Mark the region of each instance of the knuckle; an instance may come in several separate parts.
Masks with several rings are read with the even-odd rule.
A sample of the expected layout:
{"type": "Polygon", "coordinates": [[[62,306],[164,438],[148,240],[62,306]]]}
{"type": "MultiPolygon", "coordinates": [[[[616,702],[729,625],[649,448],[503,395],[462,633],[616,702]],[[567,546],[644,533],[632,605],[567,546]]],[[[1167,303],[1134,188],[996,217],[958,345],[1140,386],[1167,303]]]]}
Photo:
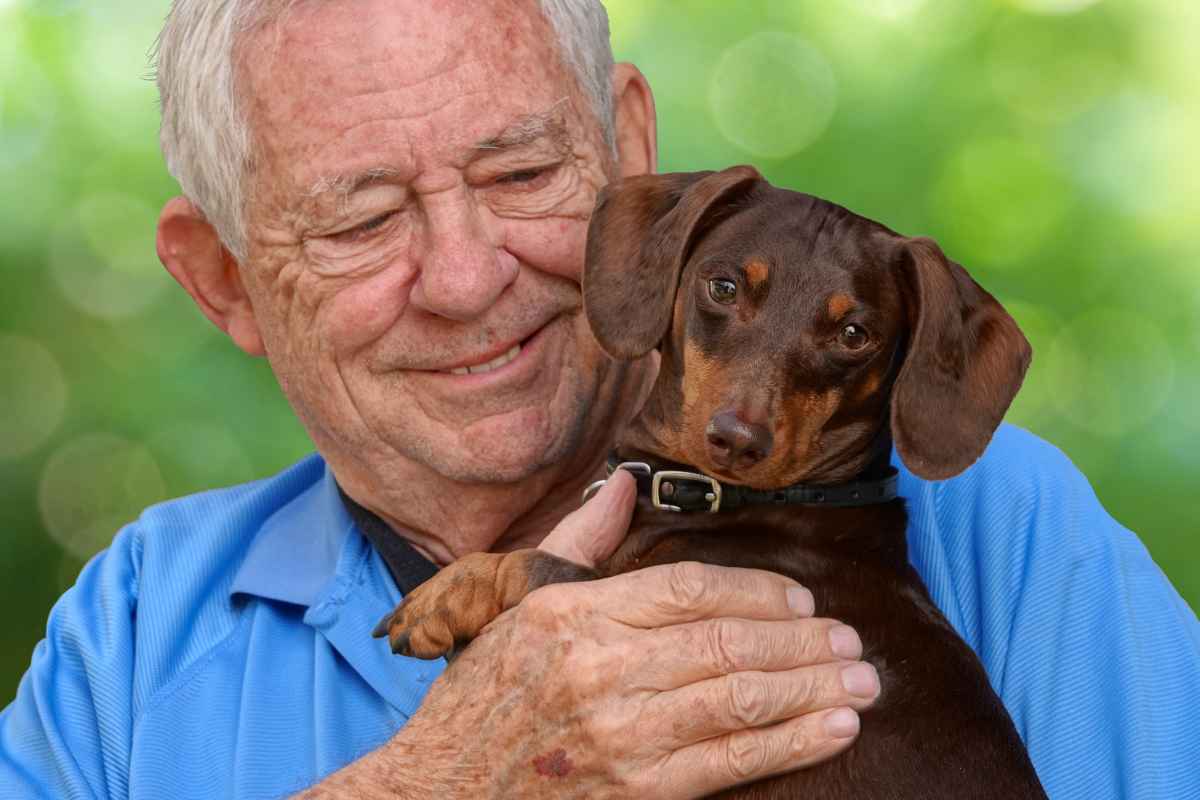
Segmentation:
{"type": "Polygon", "coordinates": [[[708,651],[714,666],[724,674],[730,674],[748,667],[747,661],[751,654],[744,637],[739,635],[738,625],[727,619],[719,619],[706,626],[708,651]]]}
{"type": "Polygon", "coordinates": [[[730,678],[729,691],[727,696],[728,712],[731,718],[745,728],[756,726],[767,719],[771,708],[771,700],[769,688],[763,680],[755,676],[737,674],[730,678]]]}
{"type": "Polygon", "coordinates": [[[792,732],[788,742],[790,755],[794,759],[802,759],[810,757],[816,754],[818,749],[818,743],[806,726],[798,726],[792,732]]]}
{"type": "Polygon", "coordinates": [[[551,585],[539,588],[527,595],[518,606],[535,620],[548,621],[555,621],[562,618],[563,612],[571,608],[573,601],[561,585],[551,585]]]}
{"type": "Polygon", "coordinates": [[[818,707],[821,698],[823,694],[822,687],[822,682],[813,669],[806,669],[794,674],[791,687],[792,703],[793,707],[804,710],[812,710],[818,707]]]}
{"type": "Polygon", "coordinates": [[[724,749],[724,766],[729,775],[737,781],[743,781],[756,776],[763,772],[768,764],[769,752],[764,736],[760,734],[747,734],[730,737],[724,749]]]}
{"type": "Polygon", "coordinates": [[[670,566],[667,578],[667,585],[670,601],[680,608],[690,609],[699,608],[709,595],[710,589],[708,583],[709,576],[707,568],[699,562],[679,562],[670,566]]]}
{"type": "Polygon", "coordinates": [[[808,620],[806,620],[795,626],[794,651],[793,655],[799,663],[813,663],[825,656],[830,649],[828,645],[827,626],[808,620]]]}
{"type": "Polygon", "coordinates": [[[543,641],[554,634],[558,627],[558,620],[553,609],[553,604],[545,598],[531,595],[517,606],[506,613],[511,616],[514,627],[520,631],[519,635],[533,641],[543,641]]]}

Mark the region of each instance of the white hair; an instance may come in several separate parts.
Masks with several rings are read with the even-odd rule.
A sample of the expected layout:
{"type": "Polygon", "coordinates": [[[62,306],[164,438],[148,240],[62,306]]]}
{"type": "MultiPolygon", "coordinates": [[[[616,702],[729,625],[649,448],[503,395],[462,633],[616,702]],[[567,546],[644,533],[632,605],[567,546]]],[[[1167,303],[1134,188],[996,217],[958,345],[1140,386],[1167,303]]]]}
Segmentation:
{"type": "MultiPolygon", "coordinates": [[[[247,238],[245,215],[247,199],[246,180],[252,165],[252,137],[248,121],[239,101],[236,61],[240,38],[264,24],[278,19],[299,0],[174,0],[153,52],[153,59],[161,106],[160,144],[170,174],[178,181],[185,196],[201,210],[232,254],[241,261],[246,257],[247,238]]],[[[607,146],[615,148],[614,118],[611,79],[613,63],[607,14],[601,0],[538,0],[543,14],[557,35],[560,59],[572,69],[581,90],[589,100],[607,146]]]]}

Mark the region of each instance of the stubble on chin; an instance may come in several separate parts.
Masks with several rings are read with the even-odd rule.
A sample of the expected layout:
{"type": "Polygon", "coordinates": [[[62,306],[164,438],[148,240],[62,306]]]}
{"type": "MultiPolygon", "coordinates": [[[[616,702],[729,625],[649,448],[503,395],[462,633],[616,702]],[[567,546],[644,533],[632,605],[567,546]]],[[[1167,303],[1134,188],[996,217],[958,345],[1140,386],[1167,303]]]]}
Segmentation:
{"type": "Polygon", "coordinates": [[[426,466],[446,479],[462,483],[495,485],[518,483],[544,470],[570,461],[585,443],[593,418],[607,368],[601,365],[595,368],[595,385],[589,385],[588,377],[574,369],[560,387],[554,401],[534,415],[502,424],[484,423],[478,432],[467,429],[450,448],[426,438],[411,438],[396,444],[402,455],[426,466]]]}

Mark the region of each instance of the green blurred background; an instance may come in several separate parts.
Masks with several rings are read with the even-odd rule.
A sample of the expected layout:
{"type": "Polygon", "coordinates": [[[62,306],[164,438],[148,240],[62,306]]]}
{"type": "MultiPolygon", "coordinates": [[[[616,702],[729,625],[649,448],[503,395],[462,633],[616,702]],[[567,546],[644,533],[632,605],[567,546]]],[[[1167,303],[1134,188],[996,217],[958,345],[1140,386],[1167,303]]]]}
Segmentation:
{"type": "MultiPolygon", "coordinates": [[[[1059,446],[1086,472],[1110,513],[1139,535],[1193,609],[1200,601],[1200,179],[1200,2],[1158,0],[609,0],[616,56],[639,63],[657,92],[664,171],[754,162],[775,182],[821,195],[906,233],[933,235],[1014,313],[1035,346],[1035,365],[1009,418],[1059,446]]],[[[0,527],[0,607],[9,612],[0,632],[0,706],[9,703],[55,599],[120,526],[154,501],[271,474],[310,448],[264,363],[247,359],[207,322],[156,262],[153,233],[157,211],[176,190],[158,153],[156,97],[145,58],[169,2],[162,0],[0,0],[0,527]]]]}

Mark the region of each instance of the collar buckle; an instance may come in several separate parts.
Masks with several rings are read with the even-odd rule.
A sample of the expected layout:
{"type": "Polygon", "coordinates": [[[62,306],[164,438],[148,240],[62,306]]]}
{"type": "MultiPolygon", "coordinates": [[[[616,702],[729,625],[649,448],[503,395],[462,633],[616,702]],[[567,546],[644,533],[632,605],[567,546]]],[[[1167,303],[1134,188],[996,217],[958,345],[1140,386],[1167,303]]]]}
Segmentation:
{"type": "Polygon", "coordinates": [[[653,474],[651,489],[651,498],[653,506],[658,509],[680,512],[684,510],[681,506],[669,504],[662,501],[665,494],[669,499],[678,493],[677,481],[689,481],[703,483],[709,489],[703,497],[710,505],[706,513],[715,513],[719,511],[721,503],[722,491],[720,482],[714,478],[702,474],[683,471],[660,471],[653,474]]]}

